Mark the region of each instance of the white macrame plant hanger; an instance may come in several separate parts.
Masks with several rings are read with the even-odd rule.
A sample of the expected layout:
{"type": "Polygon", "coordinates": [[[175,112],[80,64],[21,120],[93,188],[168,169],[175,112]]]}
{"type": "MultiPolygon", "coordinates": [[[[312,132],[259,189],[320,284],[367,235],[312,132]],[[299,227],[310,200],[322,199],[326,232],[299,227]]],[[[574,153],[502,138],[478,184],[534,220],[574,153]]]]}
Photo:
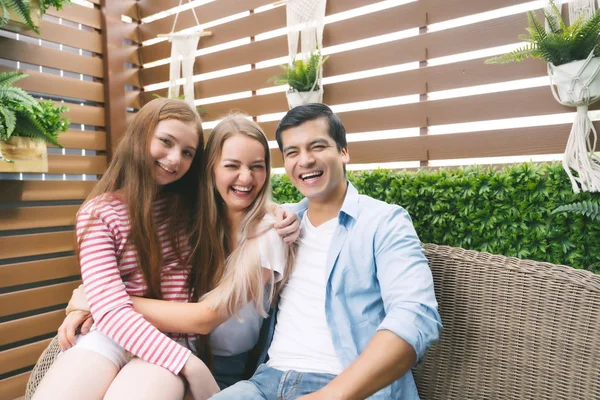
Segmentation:
{"type": "MultiPolygon", "coordinates": [[[[558,66],[548,63],[548,70],[553,96],[561,104],[578,108],[563,157],[563,167],[570,179],[574,193],[578,193],[582,190],[592,192],[600,192],[600,159],[595,153],[597,141],[597,133],[588,114],[588,106],[600,99],[600,57],[594,57],[593,50],[585,60],[581,60],[558,66]]],[[[594,0],[572,0],[569,4],[569,17],[571,22],[576,20],[583,13],[588,19],[595,13],[596,5],[594,0]]],[[[562,1],[554,1],[560,10],[562,1]]]]}
{"type": "MultiPolygon", "coordinates": [[[[190,32],[174,32],[180,11],[178,9],[175,16],[172,28],[170,33],[158,35],[158,37],[167,37],[171,44],[171,53],[168,98],[176,98],[180,96],[180,86],[177,82],[182,76],[184,80],[183,89],[185,102],[189,104],[191,108],[195,108],[194,101],[193,67],[195,60],[195,54],[201,36],[208,36],[212,33],[201,30],[190,32]]],[[[193,14],[198,27],[200,24],[196,14],[194,8],[190,8],[193,14]]],[[[181,7],[183,0],[179,0],[179,7],[181,7]]]]}
{"type": "MultiPolygon", "coordinates": [[[[298,55],[298,44],[300,41],[300,54],[302,58],[308,58],[316,50],[320,51],[322,47],[326,0],[287,0],[286,13],[288,32],[288,41],[289,65],[292,66],[294,61],[298,55]]],[[[286,94],[290,109],[298,105],[314,102],[322,102],[323,96],[323,86],[321,85],[322,75],[322,65],[317,72],[317,77],[310,92],[296,92],[288,91],[286,94]],[[319,89],[315,90],[318,85],[319,89]]]]}

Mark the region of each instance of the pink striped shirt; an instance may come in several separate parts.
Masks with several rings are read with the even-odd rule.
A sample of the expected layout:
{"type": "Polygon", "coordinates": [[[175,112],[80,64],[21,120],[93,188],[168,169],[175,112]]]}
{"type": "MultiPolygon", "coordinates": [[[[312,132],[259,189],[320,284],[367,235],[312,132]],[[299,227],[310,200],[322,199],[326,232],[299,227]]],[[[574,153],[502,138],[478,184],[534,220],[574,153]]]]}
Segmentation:
{"type": "MultiPolygon", "coordinates": [[[[82,278],[91,312],[98,330],[136,356],[146,361],[163,367],[177,375],[189,358],[190,350],[176,342],[173,338],[162,333],[133,309],[130,296],[143,296],[146,289],[143,274],[136,261],[136,253],[131,246],[126,246],[130,228],[126,205],[114,195],[109,194],[96,197],[82,207],[77,217],[76,235],[80,245],[79,252],[82,278]]],[[[158,224],[158,232],[163,254],[163,265],[161,271],[161,287],[164,300],[185,302],[189,299],[186,281],[191,265],[181,266],[168,240],[167,221],[158,224]]],[[[163,198],[153,202],[153,213],[156,219],[167,207],[167,199],[163,198]]]]}

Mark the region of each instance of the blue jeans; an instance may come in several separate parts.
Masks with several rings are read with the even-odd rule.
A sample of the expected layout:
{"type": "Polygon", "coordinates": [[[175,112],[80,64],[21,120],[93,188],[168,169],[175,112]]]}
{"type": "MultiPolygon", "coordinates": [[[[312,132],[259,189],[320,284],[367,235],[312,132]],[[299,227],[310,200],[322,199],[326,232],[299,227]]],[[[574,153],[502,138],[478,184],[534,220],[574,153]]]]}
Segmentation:
{"type": "Polygon", "coordinates": [[[320,373],[305,373],[292,370],[286,371],[281,371],[262,364],[258,368],[253,376],[247,381],[241,381],[217,394],[210,398],[214,400],[237,400],[241,399],[248,400],[292,400],[304,395],[312,393],[322,388],[335,378],[335,375],[320,373]]]}
{"type": "Polygon", "coordinates": [[[244,379],[246,370],[246,365],[248,358],[248,352],[237,355],[229,356],[214,356],[213,375],[220,389],[222,390],[244,379]]]}

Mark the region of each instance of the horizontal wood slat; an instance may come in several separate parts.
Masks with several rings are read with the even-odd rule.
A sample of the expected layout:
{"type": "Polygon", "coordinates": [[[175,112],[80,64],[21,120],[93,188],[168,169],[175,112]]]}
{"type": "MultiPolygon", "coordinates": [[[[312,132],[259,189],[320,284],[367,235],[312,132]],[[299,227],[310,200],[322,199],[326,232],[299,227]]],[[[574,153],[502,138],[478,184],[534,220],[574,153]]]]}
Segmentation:
{"type": "Polygon", "coordinates": [[[78,287],[81,281],[77,280],[78,281],[57,284],[38,288],[12,292],[0,295],[0,316],[5,316],[61,304],[66,304],[69,300],[74,289],[78,287]]]}
{"type": "MultiPolygon", "coordinates": [[[[486,94],[441,100],[416,103],[371,109],[338,113],[347,130],[351,133],[404,128],[490,120],[567,112],[572,111],[571,108],[558,104],[553,97],[548,87],[535,88],[486,94]]],[[[269,139],[273,139],[278,121],[260,123],[269,139]]],[[[593,109],[599,105],[592,105],[593,109]]]]}
{"type": "MultiPolygon", "coordinates": [[[[418,3],[411,3],[397,7],[329,24],[325,27],[324,40],[328,46],[345,43],[349,41],[367,38],[387,33],[394,32],[413,27],[419,27],[425,23],[425,15],[418,7],[418,3]],[[355,33],[350,36],[352,40],[345,39],[349,30],[355,33]]],[[[284,35],[277,37],[226,50],[197,57],[194,67],[194,74],[204,73],[284,56],[287,54],[287,39],[284,35]]],[[[161,82],[168,80],[168,64],[142,70],[142,79],[145,85],[161,82]]],[[[402,54],[398,54],[398,40],[394,48],[389,50],[391,54],[385,57],[405,59],[402,54]]],[[[387,49],[383,48],[377,54],[384,55],[387,49]]],[[[333,54],[327,63],[339,55],[333,54]]],[[[361,63],[370,60],[367,58],[361,58],[361,63]]],[[[421,48],[419,53],[424,55],[425,51],[421,48]]],[[[229,24],[234,24],[239,21],[234,21],[229,24]]],[[[360,69],[368,69],[371,67],[364,67],[360,69]]],[[[168,56],[156,58],[157,59],[164,58],[168,56]]],[[[144,63],[148,62],[144,57],[144,63]]]]}
{"type": "MultiPolygon", "coordinates": [[[[61,134],[60,134],[58,142],[66,148],[73,149],[100,150],[106,150],[106,132],[102,131],[90,131],[70,130],[61,134]]],[[[48,147],[54,147],[56,146],[50,145],[48,147]]]]}
{"type": "Polygon", "coordinates": [[[7,202],[30,201],[65,200],[81,200],[85,199],[96,183],[95,181],[29,181],[7,180],[0,180],[0,193],[3,193],[0,197],[0,203],[7,202]]]}
{"type": "MultiPolygon", "coordinates": [[[[202,24],[213,21],[266,5],[273,2],[270,0],[246,0],[242,1],[234,0],[221,0],[201,5],[195,8],[198,20],[202,24]]],[[[170,32],[172,28],[175,15],[171,15],[148,23],[141,24],[139,29],[141,40],[144,41],[155,38],[157,34],[166,33],[170,32]]],[[[144,18],[162,11],[168,10],[178,5],[180,1],[176,0],[173,6],[169,6],[170,0],[158,2],[152,0],[138,1],[141,18],[144,18]]],[[[189,9],[180,13],[177,22],[176,29],[177,31],[192,27],[197,25],[193,14],[189,9]]]]}
{"type": "Polygon", "coordinates": [[[419,0],[423,7],[427,11],[428,23],[431,24],[446,21],[466,16],[499,9],[525,3],[527,0],[488,0],[484,1],[478,0],[445,0],[441,2],[437,0],[419,0]]]}
{"type": "Polygon", "coordinates": [[[105,126],[105,111],[104,107],[84,106],[79,105],[75,104],[65,104],[69,109],[64,115],[70,119],[72,124],[80,124],[96,126],[105,126]]]}
{"type": "Polygon", "coordinates": [[[7,230],[27,229],[53,227],[75,225],[75,215],[80,206],[68,206],[52,206],[30,207],[4,208],[0,208],[0,231],[7,230]]]}
{"type": "Polygon", "coordinates": [[[0,381],[0,394],[2,395],[1,400],[10,400],[15,399],[21,396],[25,393],[27,383],[31,372],[26,372],[0,381]]]}
{"type": "Polygon", "coordinates": [[[39,65],[92,76],[99,77],[103,77],[102,59],[97,57],[91,57],[80,55],[67,51],[61,51],[57,49],[32,44],[3,37],[0,37],[0,47],[2,50],[2,58],[10,60],[25,62],[30,64],[39,65]]]}
{"type": "Polygon", "coordinates": [[[80,274],[79,264],[76,256],[69,256],[50,259],[4,265],[0,266],[0,287],[7,287],[54,279],[63,278],[80,274]]]}
{"type": "Polygon", "coordinates": [[[50,312],[6,322],[0,324],[0,345],[4,345],[18,341],[55,332],[65,318],[65,313],[62,309],[50,312]]]}
{"type": "MultiPolygon", "coordinates": [[[[354,164],[455,159],[534,155],[543,154],[555,154],[564,152],[570,131],[570,125],[560,125],[533,127],[439,135],[430,135],[402,138],[349,143],[350,162],[354,164]]],[[[272,151],[273,167],[279,167],[283,166],[281,154],[277,149],[272,151]]],[[[600,129],[600,122],[595,122],[595,126],[600,129]]]]}
{"type": "Polygon", "coordinates": [[[107,165],[107,160],[106,156],[80,156],[64,155],[48,154],[48,163],[49,173],[54,174],[102,174],[105,172],[107,165]]]}
{"type": "MultiPolygon", "coordinates": [[[[8,236],[0,236],[0,246],[3,250],[0,253],[0,259],[5,259],[63,252],[75,250],[75,236],[73,231],[68,231],[64,232],[58,232],[35,234],[8,236]]],[[[0,301],[0,309],[5,302],[0,301]]]]}
{"type": "Polygon", "coordinates": [[[127,16],[133,20],[133,25],[137,25],[136,22],[139,21],[139,15],[138,11],[137,2],[136,0],[121,0],[121,4],[123,8],[123,15],[127,16]]]}
{"type": "Polygon", "coordinates": [[[40,38],[44,40],[86,50],[92,52],[102,54],[102,39],[101,34],[96,31],[92,31],[74,28],[63,24],[56,23],[43,19],[40,24],[40,38]]]}
{"type": "Polygon", "coordinates": [[[14,348],[1,352],[0,353],[0,374],[2,374],[22,368],[34,365],[42,353],[51,341],[51,339],[46,339],[41,341],[14,348]]]}
{"type": "MultiPolygon", "coordinates": [[[[62,77],[55,74],[37,72],[29,69],[25,70],[21,69],[20,71],[25,73],[29,76],[20,80],[13,85],[28,91],[43,94],[100,102],[104,102],[103,84],[99,82],[84,81],[77,79],[66,77],[62,77]]],[[[14,71],[14,69],[1,66],[0,71],[14,71]]]]}
{"type": "Polygon", "coordinates": [[[132,108],[137,109],[141,108],[141,95],[142,91],[140,90],[126,90],[125,92],[126,106],[132,108]]]}
{"type": "MultiPolygon", "coordinates": [[[[249,16],[210,28],[212,36],[206,37],[202,37],[198,45],[198,49],[206,48],[248,37],[280,28],[285,25],[285,7],[279,7],[274,9],[249,16]]],[[[141,56],[144,63],[148,63],[170,57],[171,47],[171,43],[167,41],[163,41],[155,44],[141,47],[141,56]]]]}
{"type": "Polygon", "coordinates": [[[97,29],[101,29],[101,13],[99,8],[90,8],[72,3],[64,6],[62,10],[58,11],[54,8],[50,8],[47,10],[47,14],[85,25],[97,29]]]}
{"type": "Polygon", "coordinates": [[[140,69],[137,67],[129,68],[131,67],[126,67],[124,73],[125,84],[128,85],[132,86],[136,88],[140,88],[143,86],[141,80],[140,73],[140,69]]]}

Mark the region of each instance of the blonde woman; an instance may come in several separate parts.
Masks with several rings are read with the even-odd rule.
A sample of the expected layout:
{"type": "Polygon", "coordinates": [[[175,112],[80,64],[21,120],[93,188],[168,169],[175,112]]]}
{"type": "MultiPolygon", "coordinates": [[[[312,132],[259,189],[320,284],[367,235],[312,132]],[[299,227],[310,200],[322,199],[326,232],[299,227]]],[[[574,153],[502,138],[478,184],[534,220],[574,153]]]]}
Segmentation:
{"type": "MultiPolygon", "coordinates": [[[[203,210],[204,223],[211,228],[199,244],[198,266],[192,270],[188,283],[192,289],[190,303],[178,303],[142,298],[133,298],[134,309],[161,331],[176,333],[194,333],[200,335],[197,344],[199,356],[213,367],[213,374],[220,387],[224,388],[242,379],[246,369],[247,352],[257,343],[260,327],[272,300],[277,295],[291,273],[296,245],[285,245],[273,227],[275,206],[270,200],[270,153],[267,139],[260,127],[243,115],[235,114],[226,117],[211,132],[205,150],[206,195],[203,210]]],[[[74,309],[85,309],[85,300],[80,292],[72,300],[70,307],[74,309]]],[[[71,334],[59,331],[59,335],[71,334]]],[[[72,313],[74,319],[78,318],[76,313],[72,313]]]]}

